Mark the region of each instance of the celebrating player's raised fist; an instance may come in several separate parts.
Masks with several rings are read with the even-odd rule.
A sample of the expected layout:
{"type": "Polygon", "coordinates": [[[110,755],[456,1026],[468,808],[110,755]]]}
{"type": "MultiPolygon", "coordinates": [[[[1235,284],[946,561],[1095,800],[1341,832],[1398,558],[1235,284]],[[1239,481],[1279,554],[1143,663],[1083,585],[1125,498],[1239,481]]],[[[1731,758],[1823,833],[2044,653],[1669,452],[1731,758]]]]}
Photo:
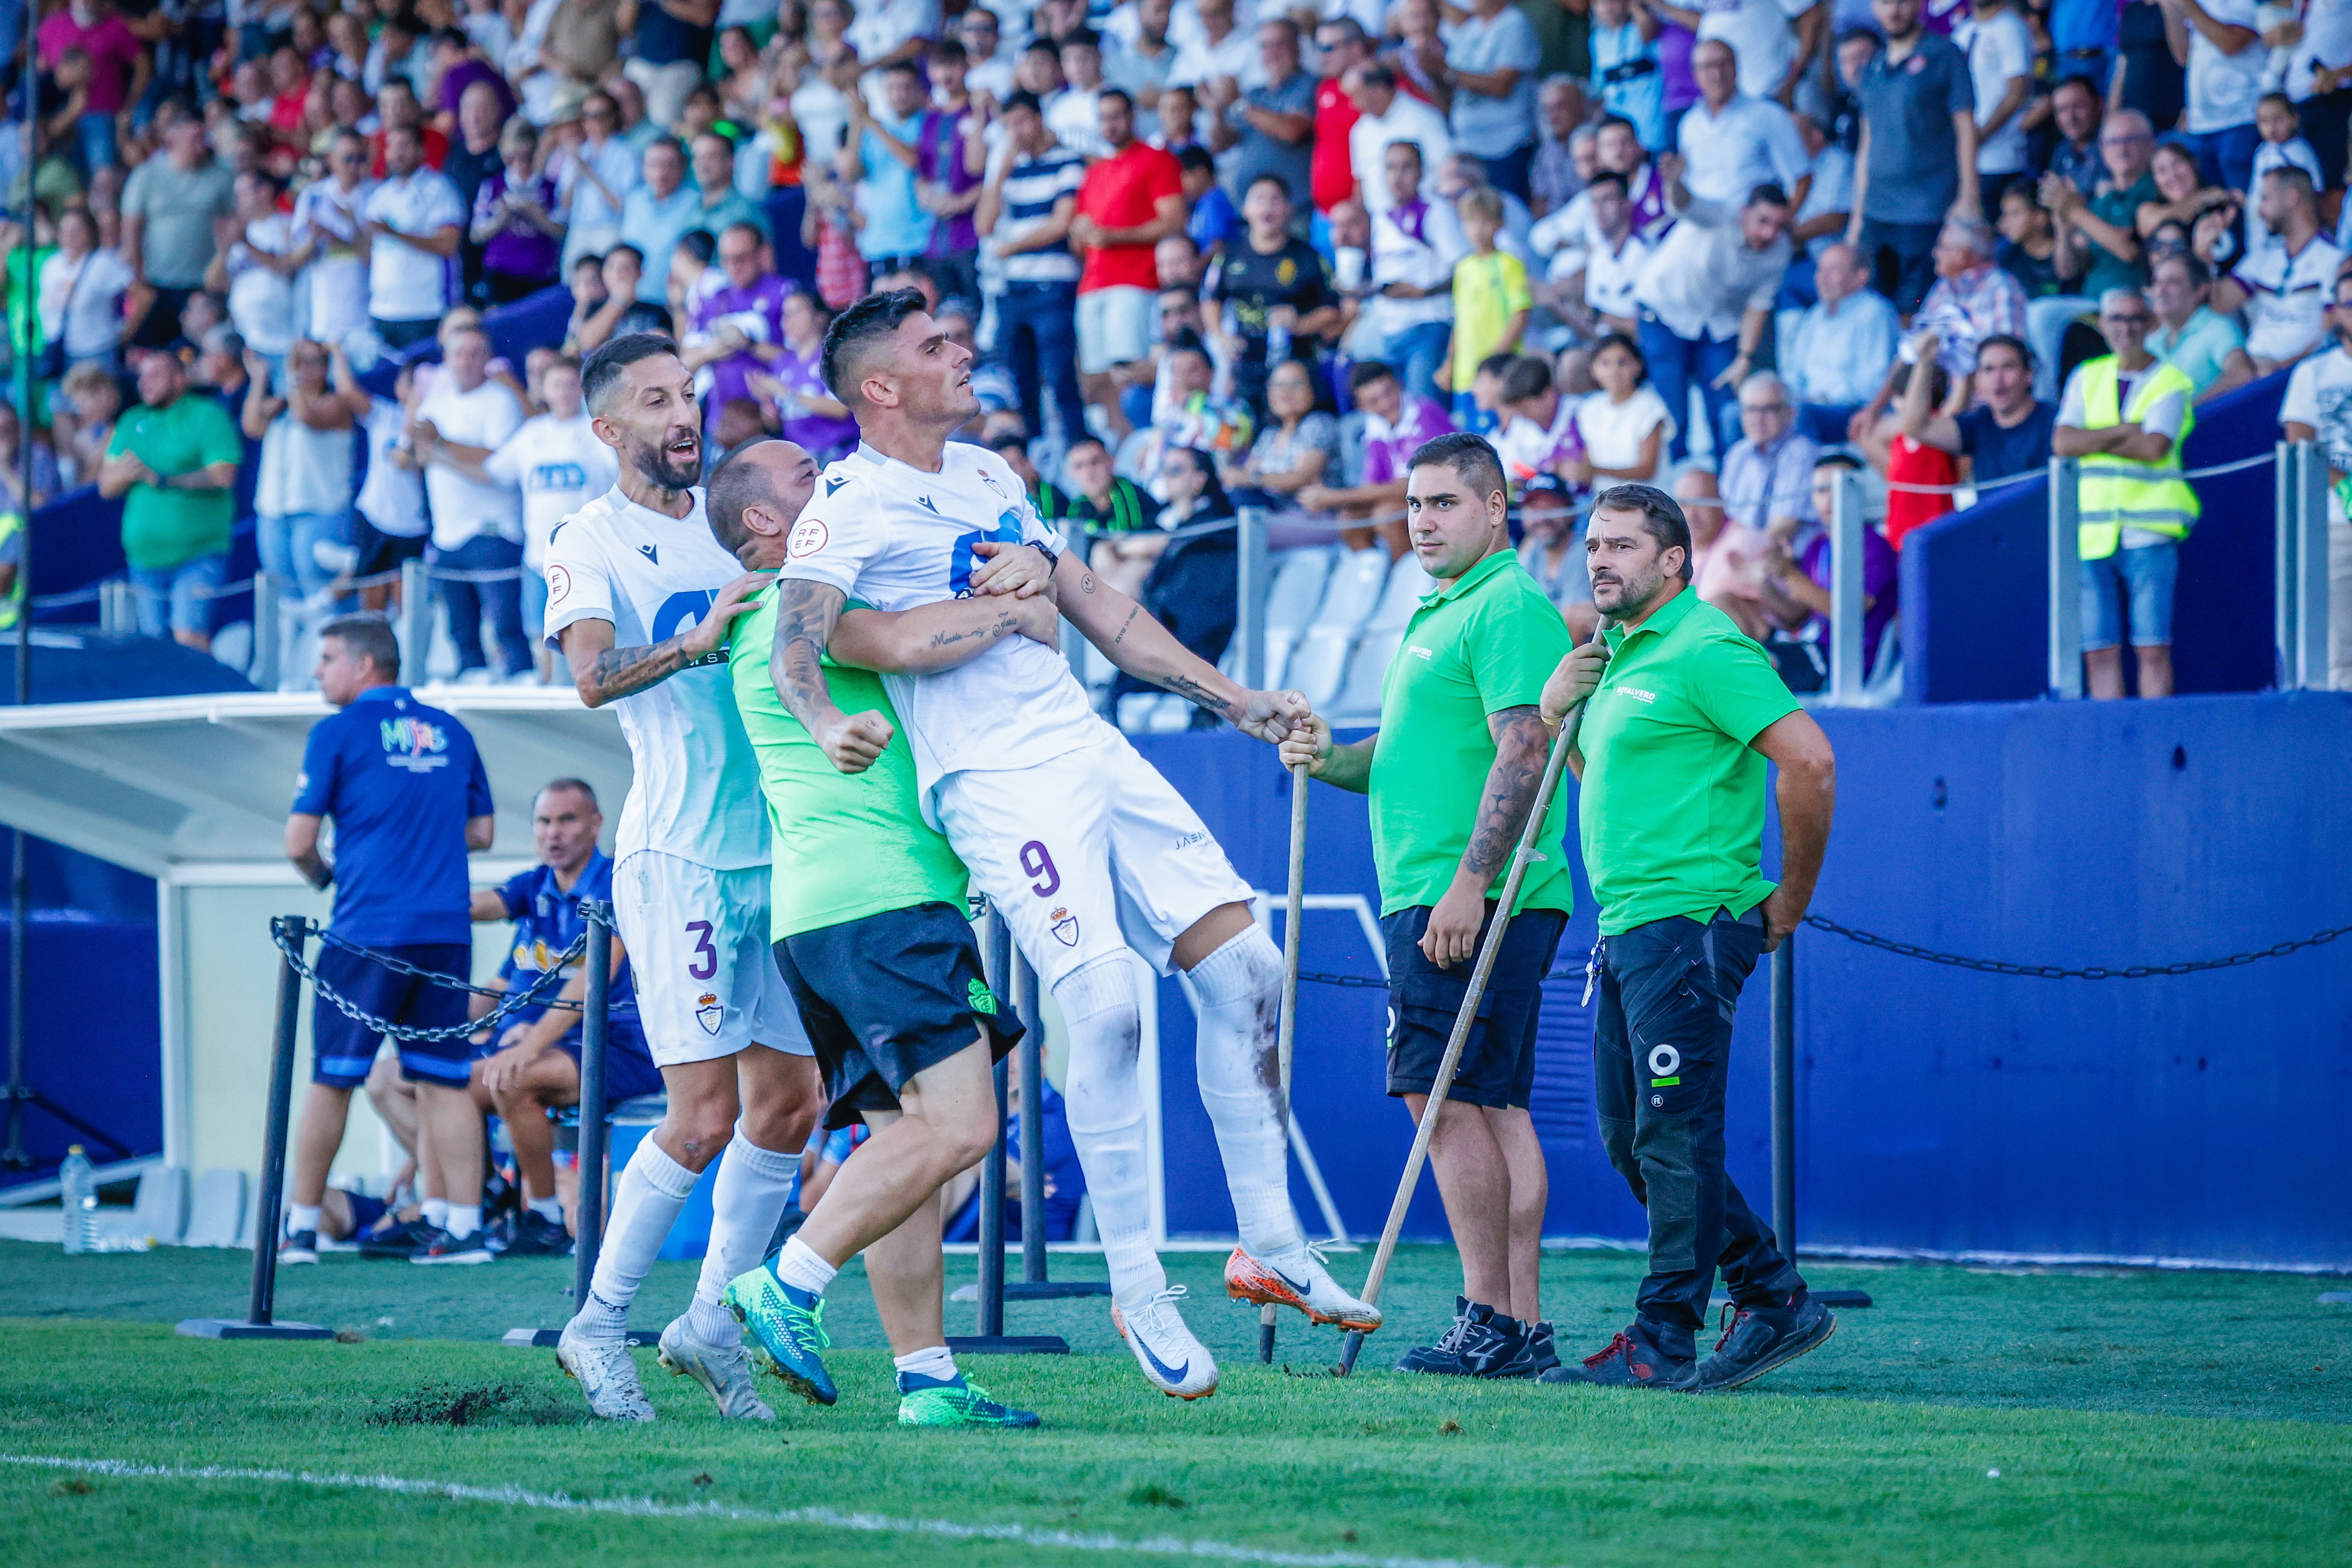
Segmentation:
{"type": "Polygon", "coordinates": [[[844,716],[818,730],[814,738],[838,772],[853,774],[863,772],[880,757],[897,733],[894,725],[878,711],[869,710],[844,716]]]}

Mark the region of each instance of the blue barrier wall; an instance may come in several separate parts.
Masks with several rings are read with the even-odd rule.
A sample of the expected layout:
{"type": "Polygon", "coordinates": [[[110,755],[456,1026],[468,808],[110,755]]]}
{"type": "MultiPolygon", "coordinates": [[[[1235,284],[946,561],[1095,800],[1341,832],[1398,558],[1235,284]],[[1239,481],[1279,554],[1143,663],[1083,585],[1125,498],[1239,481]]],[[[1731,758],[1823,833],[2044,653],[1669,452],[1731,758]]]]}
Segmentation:
{"type": "MultiPolygon", "coordinates": [[[[2352,1121],[2352,947],[2340,943],[2217,973],[2133,981],[2056,981],[1983,975],[1895,957],[1811,931],[1800,939],[1801,1236],[1805,1245],[1927,1253],[2003,1253],[2352,1268],[2352,1211],[2339,1198],[2341,1155],[2352,1121]]],[[[2311,787],[2312,759],[2352,756],[2352,696],[2184,698],[2158,704],[2032,704],[1822,713],[1840,753],[1840,810],[1815,911],[1869,931],[1972,956],[2072,966],[2214,957],[2352,922],[2352,793],[2311,787]]],[[[1381,1092],[1383,993],[1304,986],[1296,1058],[1297,1113],[1351,1233],[1378,1234],[1411,1138],[1407,1116],[1381,1092]]],[[[1548,990],[1535,1112],[1551,1165],[1547,1234],[1638,1237],[1643,1222],[1596,1144],[1589,1097],[1589,1015],[1577,1005],[1593,916],[1579,867],[1580,910],[1548,990]]],[[[1279,891],[1284,875],[1287,783],[1268,748],[1227,733],[1151,738],[1139,744],[1191,798],[1253,884],[1279,891]]],[[[1171,1233],[1232,1234],[1232,1216],[1192,1077],[1192,1021],[1178,982],[1159,994],[1171,1233]]],[[[1760,968],[1742,999],[1730,1097],[1730,1169],[1760,1206],[1769,1190],[1768,976],[1760,968]]],[[[1307,892],[1375,897],[1363,801],[1318,785],[1311,798],[1307,892]]],[[[1379,972],[1352,913],[1309,910],[1303,967],[1362,974],[1379,972]]],[[[1406,1232],[1445,1235],[1433,1184],[1424,1177],[1406,1232]]],[[[1315,1228],[1313,1195],[1294,1173],[1294,1200],[1315,1228]]]]}
{"type": "MultiPolygon", "coordinates": [[[[1900,555],[1905,700],[1912,704],[2018,700],[2044,695],[2047,684],[2048,506],[2046,480],[2002,488],[1993,499],[1908,534],[1900,555]]],[[[2182,549],[2174,647],[2177,687],[2182,692],[2254,691],[2275,685],[2273,622],[2274,490],[2270,466],[2195,481],[2203,514],[2182,549]]],[[[2202,405],[2183,454],[2186,467],[2209,467],[2272,450],[2280,435],[2276,416],[2287,376],[2284,372],[2202,405]]]]}

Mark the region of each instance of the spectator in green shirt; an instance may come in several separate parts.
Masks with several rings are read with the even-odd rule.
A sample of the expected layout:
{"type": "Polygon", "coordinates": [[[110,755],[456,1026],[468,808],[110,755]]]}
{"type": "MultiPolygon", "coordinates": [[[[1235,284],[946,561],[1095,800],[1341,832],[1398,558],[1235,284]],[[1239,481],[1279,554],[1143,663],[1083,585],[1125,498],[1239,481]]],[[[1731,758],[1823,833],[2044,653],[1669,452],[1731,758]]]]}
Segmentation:
{"type": "Polygon", "coordinates": [[[1647,485],[1620,485],[1599,496],[1586,529],[1594,604],[1609,626],[1605,643],[1578,647],[1546,684],[1541,712],[1557,721],[1580,699],[1588,704],[1570,764],[1579,773],[1581,855],[1601,908],[1593,1079],[1600,1124],[1610,1159],[1650,1213],[1649,1272],[1637,1292],[1637,1319],[1602,1351],[1547,1380],[1710,1392],[1738,1386],[1819,1345],[1835,1325],[1725,1173],[1725,1097],[1736,1003],[1753,965],[1801,921],[1825,848],[1834,796],[1834,759],[1827,739],[1780,681],[1762,648],[1691,590],[1687,521],[1673,499],[1647,485]],[[1778,765],[1782,877],[1777,886],[1759,872],[1767,760],[1778,765]],[[1704,1365],[1694,1352],[1719,1264],[1738,1317],[1704,1365]]]}
{"type": "Polygon", "coordinates": [[[2099,145],[2109,174],[2095,195],[2085,198],[2074,183],[2055,174],[2043,176],[2041,196],[2056,219],[2063,255],[2059,269],[2076,274],[2078,294],[2095,301],[2111,288],[2138,289],[2143,280],[2142,247],[2136,223],[2141,205],[2162,200],[2150,172],[2156,143],[2148,119],[2136,110],[2122,110],[2108,116],[2101,129],[2099,145]]]}
{"type": "Polygon", "coordinates": [[[211,603],[225,581],[233,521],[233,490],[243,453],[242,441],[221,403],[208,396],[189,396],[187,373],[176,355],[152,352],[138,366],[138,385],[142,405],[119,419],[97,479],[102,497],[124,499],[122,534],[142,636],[163,637],[166,630],[184,646],[208,652],[211,603]]]}
{"type": "MultiPolygon", "coordinates": [[[[1311,776],[1368,796],[1381,896],[1392,1024],[1386,1087],[1421,1118],[1496,904],[1490,890],[1507,870],[1544,775],[1553,734],[1537,710],[1546,678],[1571,646],[1564,621],[1511,548],[1505,473],[1493,447],[1475,434],[1452,433],[1427,442],[1412,455],[1406,489],[1407,531],[1416,557],[1438,584],[1414,614],[1384,682],[1380,732],[1339,747],[1321,718],[1281,745],[1286,764],[1312,763],[1311,776]]],[[[1549,968],[1573,900],[1563,815],[1554,814],[1538,842],[1542,856],[1527,876],[1429,1149],[1465,1273],[1456,1321],[1436,1343],[1406,1352],[1400,1372],[1529,1377],[1559,1364],[1538,1304],[1539,1234],[1549,1189],[1543,1157],[1528,1112],[1540,982],[1549,968]]]]}

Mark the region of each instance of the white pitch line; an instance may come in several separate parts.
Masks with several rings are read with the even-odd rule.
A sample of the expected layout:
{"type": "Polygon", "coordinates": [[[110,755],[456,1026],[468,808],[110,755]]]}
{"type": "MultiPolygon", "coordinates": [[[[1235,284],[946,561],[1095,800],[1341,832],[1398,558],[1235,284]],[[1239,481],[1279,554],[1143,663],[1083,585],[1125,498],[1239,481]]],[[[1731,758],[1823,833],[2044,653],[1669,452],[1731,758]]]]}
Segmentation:
{"type": "Polygon", "coordinates": [[[212,1466],[158,1466],[121,1460],[0,1454],[0,1465],[64,1470],[123,1479],[282,1483],[575,1513],[816,1527],[867,1533],[912,1535],[1093,1552],[1193,1558],[1286,1568],[1499,1568],[1478,1560],[1381,1556],[1349,1552],[1306,1552],[1170,1536],[1132,1539],[1007,1523],[976,1524],[943,1520],[908,1519],[814,1508],[767,1510],[713,1504],[673,1504],[643,1498],[577,1498],[562,1492],[538,1492],[517,1487],[482,1487],[405,1478],[212,1466]]]}

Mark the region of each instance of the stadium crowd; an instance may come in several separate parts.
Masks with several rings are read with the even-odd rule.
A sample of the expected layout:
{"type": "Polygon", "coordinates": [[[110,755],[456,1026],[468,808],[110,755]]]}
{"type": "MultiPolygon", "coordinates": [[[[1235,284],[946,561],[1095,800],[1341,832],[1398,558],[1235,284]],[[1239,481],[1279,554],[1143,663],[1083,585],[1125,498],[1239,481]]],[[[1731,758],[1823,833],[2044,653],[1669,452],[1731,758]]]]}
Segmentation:
{"type": "Polygon", "coordinates": [[[1005,452],[1051,518],[1088,532],[1098,565],[1213,651],[1232,622],[1170,537],[1252,504],[1307,514],[1354,547],[1403,554],[1403,459],[1447,428],[1488,435],[1528,510],[1526,554],[1571,621],[1591,616],[1577,522],[1596,485],[1654,479],[1696,506],[1695,576],[1801,691],[1825,680],[1826,500],[1837,468],[1866,467],[1885,500],[1864,568],[1874,658],[1905,537],[1981,488],[2071,453],[2087,458],[2084,636],[2094,694],[2120,696],[2126,640],[2143,696],[2166,693],[2177,549],[2196,505],[2173,473],[2200,402],[2294,364],[2284,420],[2329,454],[2338,628],[2352,626],[2343,477],[2352,452],[2351,306],[2334,303],[2352,227],[2343,199],[2352,90],[2352,7],[2331,0],[1330,0],[1286,11],[1244,0],[999,0],[950,13],[933,0],[351,0],[322,9],[299,0],[0,4],[0,51],[36,50],[38,84],[0,148],[15,372],[0,441],[0,574],[10,589],[26,510],[87,484],[123,501],[123,542],[143,630],[206,647],[236,531],[251,521],[262,567],[320,609],[386,606],[402,561],[429,558],[463,680],[555,679],[537,647],[550,531],[613,478],[580,404],[578,356],[648,325],[675,334],[702,391],[708,464],[765,432],[831,458],[856,438],[817,361],[829,313],[872,291],[911,283],[967,347],[985,414],[960,437],[1005,452]]]}

